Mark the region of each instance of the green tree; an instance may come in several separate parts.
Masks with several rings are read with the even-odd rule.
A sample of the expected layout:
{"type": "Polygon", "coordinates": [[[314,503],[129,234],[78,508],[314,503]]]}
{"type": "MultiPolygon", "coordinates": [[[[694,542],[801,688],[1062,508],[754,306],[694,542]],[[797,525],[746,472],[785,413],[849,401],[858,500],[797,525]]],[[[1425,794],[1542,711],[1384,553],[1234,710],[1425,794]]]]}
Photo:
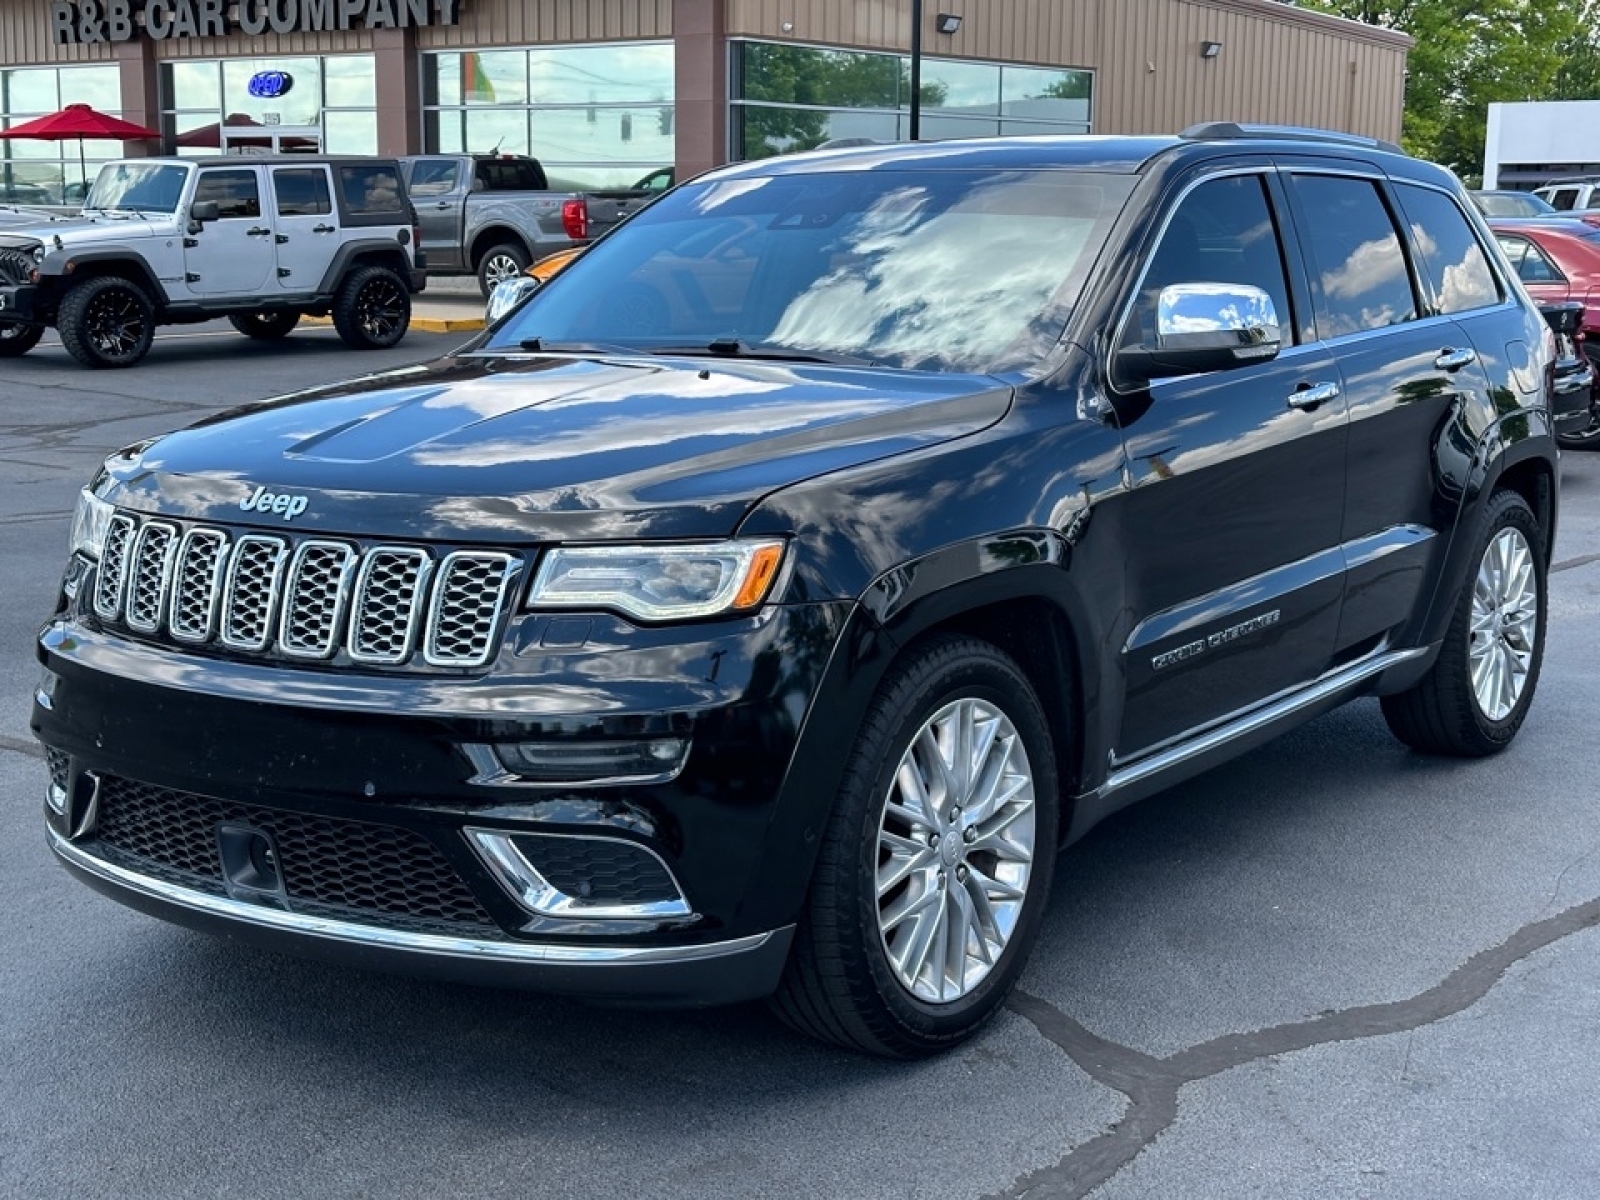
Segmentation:
{"type": "Polygon", "coordinates": [[[1600,78],[1589,30],[1600,7],[1594,0],[1301,0],[1304,6],[1410,34],[1416,40],[1409,56],[1402,140],[1407,151],[1445,164],[1462,173],[1475,172],[1481,167],[1487,106],[1492,102],[1573,98],[1562,92],[1592,87],[1600,78]],[[1590,62],[1584,67],[1580,51],[1586,46],[1590,62]]]}

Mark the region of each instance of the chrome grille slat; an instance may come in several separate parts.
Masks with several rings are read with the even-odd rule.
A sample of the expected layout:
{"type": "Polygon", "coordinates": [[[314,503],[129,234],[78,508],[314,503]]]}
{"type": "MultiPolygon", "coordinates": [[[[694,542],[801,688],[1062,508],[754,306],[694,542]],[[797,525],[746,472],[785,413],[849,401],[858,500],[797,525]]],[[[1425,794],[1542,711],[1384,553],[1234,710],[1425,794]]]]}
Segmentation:
{"type": "Polygon", "coordinates": [[[135,537],[127,571],[128,580],[124,603],[124,619],[129,627],[143,633],[153,633],[159,631],[174,555],[180,539],[176,527],[166,522],[152,521],[143,524],[135,537]]]}
{"type": "Polygon", "coordinates": [[[357,557],[355,549],[342,542],[309,540],[299,544],[293,555],[284,587],[285,599],[279,633],[279,648],[287,656],[321,659],[330,657],[337,648],[351,582],[351,568],[357,557]]]}
{"type": "Polygon", "coordinates": [[[500,621],[505,611],[505,602],[521,563],[508,553],[459,550],[447,556],[440,566],[428,614],[423,656],[430,665],[468,667],[485,666],[497,647],[500,621]]]}
{"type": "Polygon", "coordinates": [[[124,581],[129,558],[129,550],[137,524],[132,518],[118,513],[111,519],[96,578],[93,602],[95,613],[103,619],[112,620],[120,616],[124,581]]]}
{"type": "Polygon", "coordinates": [[[221,597],[223,574],[229,552],[229,539],[219,530],[198,527],[190,530],[184,535],[177,554],[171,603],[168,615],[168,631],[179,641],[195,644],[207,642],[214,634],[221,597]]]}
{"type": "Polygon", "coordinates": [[[424,547],[382,544],[364,548],[342,540],[233,531],[116,512],[111,519],[90,603],[98,617],[144,635],[169,638],[178,643],[327,662],[341,653],[362,666],[480,668],[493,661],[526,563],[521,555],[502,551],[458,550],[437,559],[424,547]]]}
{"type": "Polygon", "coordinates": [[[274,630],[274,620],[287,554],[287,545],[282,539],[267,535],[249,534],[238,538],[227,568],[220,636],[222,644],[234,649],[265,650],[274,630]]]}

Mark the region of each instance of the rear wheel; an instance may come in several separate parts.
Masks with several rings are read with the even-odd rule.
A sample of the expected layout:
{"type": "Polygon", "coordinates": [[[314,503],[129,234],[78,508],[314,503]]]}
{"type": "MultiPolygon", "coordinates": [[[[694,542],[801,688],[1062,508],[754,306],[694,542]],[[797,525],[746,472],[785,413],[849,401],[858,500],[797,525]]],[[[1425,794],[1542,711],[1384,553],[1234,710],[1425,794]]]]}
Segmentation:
{"type": "Polygon", "coordinates": [[[0,322],[0,357],[20,357],[36,346],[42,337],[44,330],[42,326],[25,324],[14,322],[0,322]]]}
{"type": "Polygon", "coordinates": [[[501,282],[520,276],[531,262],[528,253],[519,245],[512,243],[500,243],[490,248],[478,262],[477,273],[482,293],[486,299],[501,282]]]}
{"type": "Polygon", "coordinates": [[[73,286],[62,299],[56,325],[64,346],[76,361],[93,368],[116,368],[134,365],[144,357],[153,341],[154,305],[143,289],[133,281],[117,276],[101,276],[85,280],[73,286]]]}
{"type": "Polygon", "coordinates": [[[949,1048],[972,1034],[999,1009],[1024,967],[1047,900],[1058,844],[1055,758],[1044,713],[1026,677],[1011,659],[990,644],[966,637],[943,637],[927,645],[896,669],[879,691],[853,749],[846,777],[824,838],[807,904],[773,1009],[799,1031],[857,1050],[894,1057],[919,1057],[949,1048]]]}
{"type": "Polygon", "coordinates": [[[1498,752],[1508,746],[1523,722],[1534,694],[1542,660],[1547,613],[1547,579],[1542,535],[1532,511],[1519,494],[1501,490],[1492,496],[1482,516],[1476,546],[1474,572],[1460,597],[1438,658],[1428,675],[1406,692],[1382,698],[1382,711],[1391,730],[1403,743],[1425,752],[1477,758],[1498,752]]]}
{"type": "Polygon", "coordinates": [[[358,269],[348,276],[337,292],[332,311],[333,322],[340,337],[347,345],[357,349],[378,349],[392,347],[402,339],[408,328],[411,311],[410,296],[405,283],[394,270],[380,266],[369,266],[358,269]]]}
{"type": "Polygon", "coordinates": [[[260,340],[278,340],[288,335],[297,325],[300,319],[300,313],[293,311],[272,310],[233,315],[228,318],[237,331],[249,337],[260,340]]]}

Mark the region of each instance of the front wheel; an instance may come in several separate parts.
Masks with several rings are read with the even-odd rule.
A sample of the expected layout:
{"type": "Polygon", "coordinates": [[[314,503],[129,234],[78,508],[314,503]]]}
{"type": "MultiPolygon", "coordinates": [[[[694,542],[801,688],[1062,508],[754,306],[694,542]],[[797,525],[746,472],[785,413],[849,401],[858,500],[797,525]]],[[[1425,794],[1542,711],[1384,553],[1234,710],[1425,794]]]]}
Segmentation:
{"type": "Polygon", "coordinates": [[[779,1017],[797,1030],[854,1049],[892,1057],[918,1057],[944,1050],[972,1035],[999,1009],[1022,971],[1046,905],[1057,851],[1057,788],[1055,756],[1044,713],[1026,676],[1010,658],[989,643],[954,635],[930,642],[893,671],[877,694],[852,751],[845,780],[824,836],[814,878],[785,975],[771,1004],[779,1017]]]}
{"type": "Polygon", "coordinates": [[[380,266],[368,266],[357,270],[347,277],[337,292],[332,310],[333,323],[340,337],[348,346],[358,349],[380,349],[392,347],[402,339],[408,329],[411,310],[410,296],[405,283],[393,269],[380,266]]]}
{"type": "Polygon", "coordinates": [[[264,310],[230,316],[229,321],[238,332],[257,340],[278,340],[287,336],[297,325],[301,316],[297,311],[264,310]]]}
{"type": "Polygon", "coordinates": [[[1382,711],[1392,732],[1404,743],[1423,752],[1478,758],[1504,750],[1518,731],[1532,702],[1540,670],[1547,617],[1547,572],[1541,530],[1525,499],[1511,491],[1498,491],[1491,497],[1480,520],[1474,559],[1475,569],[1460,597],[1436,662],[1427,675],[1408,691],[1382,698],[1382,711]]]}
{"type": "Polygon", "coordinates": [[[38,325],[23,324],[18,322],[0,322],[0,357],[20,357],[36,346],[43,336],[44,328],[38,325]]]}
{"type": "Polygon", "coordinates": [[[477,273],[482,293],[487,299],[500,283],[520,276],[530,263],[529,255],[519,244],[501,243],[490,248],[479,261],[477,273]]]}
{"type": "Polygon", "coordinates": [[[100,276],[90,278],[72,286],[63,297],[58,312],[57,327],[64,346],[72,357],[83,365],[94,368],[115,368],[132,366],[143,358],[152,344],[155,320],[153,302],[138,284],[119,276],[100,276]]]}

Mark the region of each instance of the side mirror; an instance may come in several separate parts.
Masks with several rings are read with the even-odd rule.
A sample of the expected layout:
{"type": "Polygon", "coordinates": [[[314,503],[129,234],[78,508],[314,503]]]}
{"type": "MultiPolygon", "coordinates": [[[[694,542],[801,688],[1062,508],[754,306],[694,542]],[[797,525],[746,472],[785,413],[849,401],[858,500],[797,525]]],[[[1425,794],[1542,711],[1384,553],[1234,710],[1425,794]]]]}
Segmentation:
{"type": "Polygon", "coordinates": [[[1116,355],[1117,374],[1125,380],[1147,382],[1154,378],[1229,369],[1275,358],[1281,348],[1282,335],[1274,303],[1264,290],[1249,285],[1197,282],[1163,287],[1158,299],[1155,347],[1131,346],[1116,355]]]}
{"type": "Polygon", "coordinates": [[[493,324],[519,306],[540,287],[539,281],[527,276],[520,276],[500,282],[490,294],[486,316],[488,323],[493,324]]]}
{"type": "Polygon", "coordinates": [[[219,206],[217,201],[197,201],[192,204],[190,210],[190,219],[188,229],[189,233],[198,233],[205,222],[218,220],[219,214],[219,206]]]}

